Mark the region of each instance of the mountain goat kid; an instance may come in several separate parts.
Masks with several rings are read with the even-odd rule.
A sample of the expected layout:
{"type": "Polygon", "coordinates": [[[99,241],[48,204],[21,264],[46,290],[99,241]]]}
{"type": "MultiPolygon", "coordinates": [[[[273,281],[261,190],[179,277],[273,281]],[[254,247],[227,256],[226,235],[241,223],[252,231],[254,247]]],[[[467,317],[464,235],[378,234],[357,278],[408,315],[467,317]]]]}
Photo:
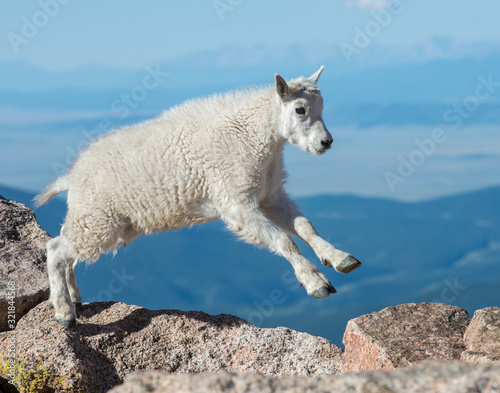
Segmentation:
{"type": "Polygon", "coordinates": [[[287,82],[279,75],[275,74],[275,86],[214,96],[209,98],[192,100],[166,111],[157,118],[113,131],[96,139],[82,152],[68,173],[59,178],[34,199],[37,205],[41,205],[66,189],[68,210],[60,235],[47,242],[47,260],[50,289],[50,304],[55,310],[55,320],[68,329],[76,323],[76,311],[82,301],[75,277],[75,267],[78,261],[96,261],[103,252],[114,250],[141,235],[203,223],[221,218],[229,229],[250,243],[262,245],[286,258],[293,266],[297,279],[311,297],[321,298],[336,292],[328,279],[309,261],[304,257],[290,235],[297,236],[310,245],[323,264],[346,274],[362,265],[355,258],[323,240],[284,190],[283,147],[286,141],[314,154],[323,154],[330,148],[333,140],[322,119],[323,100],[317,82],[324,66],[309,78],[301,77],[287,82]]]}

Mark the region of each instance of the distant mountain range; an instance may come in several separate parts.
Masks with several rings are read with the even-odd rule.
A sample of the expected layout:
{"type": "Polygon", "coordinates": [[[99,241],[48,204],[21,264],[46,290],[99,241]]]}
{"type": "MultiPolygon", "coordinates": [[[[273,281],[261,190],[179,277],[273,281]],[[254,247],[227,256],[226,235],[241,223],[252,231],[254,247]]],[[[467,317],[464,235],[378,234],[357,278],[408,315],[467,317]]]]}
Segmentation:
{"type": "MultiPolygon", "coordinates": [[[[286,47],[282,46],[228,47],[172,59],[166,62],[148,65],[171,74],[163,88],[176,89],[227,87],[232,88],[249,84],[273,83],[273,73],[278,72],[287,78],[314,72],[320,64],[325,64],[326,68],[321,80],[333,79],[343,87],[356,84],[357,79],[347,77],[354,73],[364,81],[380,82],[380,78],[371,78],[385,72],[389,77],[381,80],[399,79],[400,71],[415,69],[416,73],[404,74],[403,84],[411,83],[420,93],[425,90],[418,83],[422,78],[445,83],[447,89],[453,79],[457,86],[464,86],[464,81],[457,80],[457,76],[465,79],[470,75],[476,76],[485,72],[495,72],[500,56],[500,42],[467,42],[454,40],[444,37],[431,37],[420,42],[408,45],[380,45],[374,42],[364,48],[348,62],[341,48],[341,44],[323,44],[319,43],[286,47]],[[438,73],[440,78],[436,80],[434,73],[438,73]],[[443,74],[443,70],[451,71],[443,74]]],[[[18,61],[0,63],[0,91],[48,91],[64,88],[84,90],[101,90],[129,87],[140,81],[145,69],[123,67],[119,69],[99,66],[65,70],[47,70],[18,61]]],[[[413,96],[416,92],[409,90],[404,96],[413,96]]],[[[379,94],[386,94],[390,92],[382,90],[379,94]]]]}
{"type": "MultiPolygon", "coordinates": [[[[391,200],[325,195],[298,200],[301,206],[321,235],[338,247],[353,254],[363,262],[363,267],[346,276],[322,266],[308,247],[301,243],[302,252],[330,278],[338,293],[325,299],[311,299],[296,282],[289,264],[282,258],[239,241],[218,222],[171,233],[162,233],[138,239],[114,257],[107,255],[94,265],[79,264],[77,278],[85,301],[110,300],[122,301],[154,309],[167,308],[234,314],[265,327],[282,325],[325,337],[340,345],[345,325],[350,318],[388,306],[407,302],[438,301],[460,306],[473,313],[475,309],[500,304],[500,186],[471,193],[417,203],[402,203],[391,200]]],[[[64,201],[57,199],[35,211],[39,222],[52,236],[57,235],[66,210],[64,201]]],[[[0,195],[31,205],[33,194],[0,186],[0,195]]]]}
{"type": "Polygon", "coordinates": [[[116,69],[97,66],[54,72],[19,62],[0,62],[0,128],[11,131],[32,124],[49,124],[66,128],[73,123],[92,127],[105,116],[119,120],[123,113],[119,109],[121,104],[127,107],[128,121],[152,117],[167,108],[187,99],[254,85],[273,84],[276,71],[287,78],[311,74],[323,63],[326,67],[320,81],[325,101],[325,120],[332,125],[354,125],[362,127],[384,124],[398,125],[443,123],[443,114],[450,109],[454,111],[468,99],[472,100],[474,116],[467,116],[466,121],[473,124],[497,124],[500,116],[500,74],[500,45],[493,43],[466,44],[436,37],[424,42],[405,47],[369,45],[355,61],[347,62],[338,45],[323,45],[282,48],[275,47],[231,48],[184,57],[138,69],[116,69]],[[478,100],[478,104],[473,103],[480,77],[490,78],[494,83],[487,95],[478,100]],[[158,78],[154,88],[143,88],[144,78],[151,73],[158,78]]]}

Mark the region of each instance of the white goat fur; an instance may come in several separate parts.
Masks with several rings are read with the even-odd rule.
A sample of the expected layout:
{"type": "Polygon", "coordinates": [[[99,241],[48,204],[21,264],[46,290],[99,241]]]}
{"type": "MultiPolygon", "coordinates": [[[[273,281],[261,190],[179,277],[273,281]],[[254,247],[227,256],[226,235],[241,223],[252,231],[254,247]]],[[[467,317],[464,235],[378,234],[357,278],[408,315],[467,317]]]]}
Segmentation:
{"type": "Polygon", "coordinates": [[[285,231],[301,238],[309,244],[324,264],[342,272],[354,270],[361,264],[350,255],[337,249],[321,238],[283,189],[285,175],[281,151],[286,140],[318,155],[330,148],[332,139],[322,120],[322,98],[316,83],[322,68],[309,78],[302,77],[287,83],[277,74],[275,87],[256,89],[192,100],[167,111],[157,118],[135,125],[122,128],[97,138],[80,155],[68,173],[47,187],[35,200],[39,206],[66,189],[68,210],[60,235],[48,242],[48,269],[51,291],[50,300],[55,309],[56,320],[68,328],[75,323],[76,313],[75,308],[81,301],[74,274],[77,260],[96,261],[102,253],[133,241],[137,236],[163,230],[176,229],[221,218],[231,230],[250,243],[263,245],[288,259],[294,268],[299,281],[311,296],[323,297],[335,292],[329,281],[313,264],[303,257],[292,239],[285,231]],[[304,108],[306,114],[300,114],[297,107],[304,108]]]}

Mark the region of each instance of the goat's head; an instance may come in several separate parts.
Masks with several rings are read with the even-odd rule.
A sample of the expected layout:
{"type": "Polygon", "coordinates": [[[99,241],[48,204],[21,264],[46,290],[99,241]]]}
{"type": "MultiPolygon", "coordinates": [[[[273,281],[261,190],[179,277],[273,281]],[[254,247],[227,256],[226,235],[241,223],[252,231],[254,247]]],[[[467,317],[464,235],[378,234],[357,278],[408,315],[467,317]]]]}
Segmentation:
{"type": "Polygon", "coordinates": [[[292,144],[297,146],[303,150],[308,151],[314,154],[322,154],[330,148],[333,141],[332,137],[325,125],[322,118],[323,100],[318,86],[317,81],[324,67],[322,65],[319,70],[308,78],[302,77],[292,80],[287,83],[280,75],[276,74],[275,78],[278,104],[280,108],[280,125],[283,136],[292,144]]]}

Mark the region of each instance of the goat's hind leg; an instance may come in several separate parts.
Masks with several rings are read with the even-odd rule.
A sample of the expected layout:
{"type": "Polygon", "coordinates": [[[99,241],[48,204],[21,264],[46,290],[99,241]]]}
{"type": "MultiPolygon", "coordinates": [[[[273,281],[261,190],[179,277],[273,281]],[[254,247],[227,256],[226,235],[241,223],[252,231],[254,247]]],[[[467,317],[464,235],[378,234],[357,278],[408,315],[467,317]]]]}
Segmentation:
{"type": "MultiPolygon", "coordinates": [[[[67,266],[65,270],[66,272],[66,281],[71,301],[75,307],[77,314],[82,310],[82,298],[76,282],[75,269],[78,261],[76,259],[72,264],[71,260],[67,260],[67,266]]],[[[51,300],[49,304],[50,308],[55,308],[51,300]]]]}
{"type": "MultiPolygon", "coordinates": [[[[67,328],[74,326],[76,323],[76,311],[70,293],[67,280],[69,267],[74,263],[76,257],[64,236],[59,236],[50,240],[47,244],[47,266],[50,290],[50,297],[49,301],[55,312],[55,318],[58,323],[67,328]]],[[[75,280],[72,290],[77,289],[75,280]]]]}
{"type": "Polygon", "coordinates": [[[66,279],[69,292],[70,298],[72,302],[75,307],[77,314],[82,311],[82,298],[76,282],[75,269],[78,261],[75,259],[74,261],[68,260],[68,264],[66,270],[66,279]]]}

